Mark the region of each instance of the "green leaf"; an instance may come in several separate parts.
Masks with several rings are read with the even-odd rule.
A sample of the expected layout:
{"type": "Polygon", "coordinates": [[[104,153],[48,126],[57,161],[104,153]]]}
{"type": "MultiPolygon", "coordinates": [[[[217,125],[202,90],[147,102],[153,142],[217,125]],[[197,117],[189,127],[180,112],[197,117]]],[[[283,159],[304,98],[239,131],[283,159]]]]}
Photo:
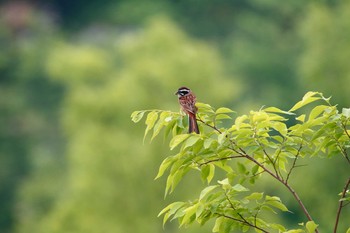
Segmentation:
{"type": "Polygon", "coordinates": [[[307,92],[304,96],[301,101],[297,102],[289,111],[290,112],[295,111],[306,105],[315,101],[321,99],[321,97],[312,97],[320,93],[316,92],[307,92]]]}
{"type": "Polygon", "coordinates": [[[225,218],[223,217],[218,217],[215,222],[215,224],[212,230],[212,232],[219,232],[220,230],[221,224],[224,222],[225,218]]]}
{"type": "Polygon", "coordinates": [[[224,143],[222,142],[225,142],[226,136],[226,132],[219,134],[218,137],[218,142],[220,145],[224,143]]]}
{"type": "Polygon", "coordinates": [[[185,209],[184,212],[185,214],[181,222],[180,226],[182,226],[187,223],[189,223],[190,218],[194,215],[195,215],[197,209],[199,205],[197,204],[199,203],[196,204],[185,209]]]}
{"type": "Polygon", "coordinates": [[[346,233],[350,233],[350,227],[349,227],[346,232],[346,233]]]}
{"type": "Polygon", "coordinates": [[[288,132],[286,124],[285,124],[281,122],[274,122],[271,126],[283,136],[285,136],[287,133],[288,132]]]}
{"type": "Polygon", "coordinates": [[[209,184],[214,176],[215,172],[215,166],[212,164],[208,164],[204,166],[201,169],[201,177],[204,182],[206,180],[208,184],[209,184]]]}
{"type": "Polygon", "coordinates": [[[172,163],[174,159],[174,157],[167,157],[161,164],[159,168],[157,176],[154,178],[157,179],[163,176],[164,173],[172,163]]]}
{"type": "Polygon", "coordinates": [[[207,179],[208,185],[210,183],[213,178],[215,174],[215,166],[213,164],[209,164],[210,169],[209,174],[207,177],[207,179]]]}
{"type": "Polygon", "coordinates": [[[190,134],[182,134],[174,136],[170,142],[169,147],[170,145],[170,150],[173,150],[175,148],[190,136],[190,134]]]}
{"type": "Polygon", "coordinates": [[[269,112],[278,113],[290,115],[294,115],[296,114],[288,111],[284,111],[278,108],[274,107],[269,107],[265,109],[264,110],[264,111],[269,112]]]}
{"type": "Polygon", "coordinates": [[[206,149],[210,148],[211,145],[214,141],[214,139],[210,138],[208,138],[204,140],[203,148],[204,147],[206,149]]]}
{"type": "Polygon", "coordinates": [[[250,126],[247,124],[243,122],[245,121],[250,118],[246,115],[242,115],[242,116],[237,117],[235,121],[235,124],[237,128],[237,130],[241,130],[239,129],[242,127],[250,126]]]}
{"type": "Polygon", "coordinates": [[[232,188],[234,191],[241,192],[249,191],[250,190],[246,188],[240,184],[237,184],[232,187],[232,188]]]}
{"type": "Polygon", "coordinates": [[[158,117],[158,113],[154,111],[153,111],[151,112],[147,115],[147,117],[145,123],[147,126],[145,132],[143,141],[146,137],[148,133],[154,126],[156,121],[157,121],[158,117]]]}
{"type": "Polygon", "coordinates": [[[158,215],[157,217],[159,217],[165,213],[169,211],[172,211],[174,214],[176,211],[177,210],[185,204],[184,202],[175,202],[173,203],[172,203],[167,206],[163,209],[161,211],[158,215]]]}
{"type": "Polygon", "coordinates": [[[350,118],[350,108],[343,108],[342,111],[342,115],[346,117],[346,118],[350,118]]]}
{"type": "Polygon", "coordinates": [[[301,229],[291,229],[293,230],[289,230],[283,233],[302,233],[305,231],[301,229]]]}
{"type": "Polygon", "coordinates": [[[308,233],[314,233],[316,229],[318,226],[314,221],[308,221],[306,224],[306,228],[308,233]]]}
{"type": "Polygon", "coordinates": [[[204,103],[197,102],[196,105],[197,108],[198,106],[198,111],[201,112],[207,112],[214,113],[214,111],[212,107],[208,104],[204,104],[204,103]]]}
{"type": "Polygon", "coordinates": [[[135,111],[131,114],[131,118],[134,123],[136,123],[140,121],[144,115],[145,111],[135,111]]]}
{"type": "Polygon", "coordinates": [[[245,174],[247,170],[244,164],[243,164],[239,162],[237,162],[237,165],[239,173],[245,174]]]}
{"type": "Polygon", "coordinates": [[[183,148],[192,147],[200,138],[200,136],[196,134],[190,134],[189,138],[186,141],[183,148]]]}
{"type": "Polygon", "coordinates": [[[230,119],[231,119],[233,118],[226,114],[218,114],[217,116],[216,114],[215,120],[230,119]]]}
{"type": "Polygon", "coordinates": [[[219,184],[221,184],[223,189],[226,190],[230,189],[231,187],[230,183],[229,182],[228,178],[223,179],[225,180],[218,181],[219,184]]]}
{"type": "Polygon", "coordinates": [[[306,115],[304,114],[303,114],[299,116],[295,118],[295,119],[299,121],[304,122],[305,120],[306,115]]]}
{"type": "Polygon", "coordinates": [[[171,118],[170,112],[166,111],[165,111],[160,114],[159,121],[155,124],[153,134],[151,140],[151,141],[158,135],[160,131],[163,127],[164,126],[170,121],[172,117],[171,118]]]}
{"type": "Polygon", "coordinates": [[[314,119],[319,116],[322,112],[324,112],[325,109],[329,108],[329,106],[323,105],[319,105],[312,109],[312,111],[311,111],[309,116],[308,121],[310,121],[314,119]]]}
{"type": "Polygon", "coordinates": [[[283,211],[288,211],[287,207],[282,203],[279,197],[275,196],[266,196],[265,198],[266,204],[267,204],[283,211]]]}
{"type": "Polygon", "coordinates": [[[230,109],[225,107],[222,107],[218,109],[214,112],[218,115],[218,114],[229,113],[233,113],[234,111],[230,109]]]}
{"type": "Polygon", "coordinates": [[[202,200],[204,198],[212,191],[216,188],[220,186],[218,185],[211,185],[213,186],[209,186],[202,190],[199,197],[199,200],[202,200]]]}
{"type": "Polygon", "coordinates": [[[250,194],[249,196],[245,197],[245,199],[250,200],[261,200],[263,197],[263,193],[253,192],[255,193],[250,194]]]}

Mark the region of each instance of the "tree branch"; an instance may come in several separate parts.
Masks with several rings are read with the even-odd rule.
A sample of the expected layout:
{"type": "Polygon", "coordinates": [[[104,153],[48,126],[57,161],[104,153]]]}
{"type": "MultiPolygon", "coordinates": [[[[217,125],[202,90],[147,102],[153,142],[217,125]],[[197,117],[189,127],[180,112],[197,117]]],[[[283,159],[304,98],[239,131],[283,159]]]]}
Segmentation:
{"type": "Polygon", "coordinates": [[[218,132],[219,134],[223,134],[222,133],[215,125],[211,125],[205,122],[200,118],[197,118],[197,122],[198,121],[211,128],[218,132]]]}
{"type": "Polygon", "coordinates": [[[227,160],[237,158],[243,158],[246,156],[240,155],[233,155],[235,156],[231,156],[220,158],[209,160],[205,162],[202,163],[198,163],[200,167],[207,164],[214,162],[227,160]]]}
{"type": "Polygon", "coordinates": [[[215,213],[218,215],[232,220],[235,221],[239,222],[243,224],[251,227],[261,231],[265,233],[269,233],[269,232],[251,223],[247,221],[243,220],[230,216],[223,214],[215,213]]]}
{"type": "Polygon", "coordinates": [[[285,182],[287,183],[294,168],[296,168],[296,162],[299,156],[300,152],[302,148],[302,144],[301,144],[293,161],[292,167],[290,169],[287,175],[285,182]]]}
{"type": "MultiPolygon", "coordinates": [[[[232,144],[233,145],[239,149],[237,151],[235,148],[231,148],[234,152],[239,154],[239,156],[235,156],[232,158],[241,157],[246,158],[254,163],[264,170],[264,171],[270,175],[282,184],[289,190],[299,205],[302,210],[309,221],[313,221],[313,220],[307,209],[296,192],[295,191],[289,184],[280,177],[278,173],[276,174],[275,174],[261,163],[259,162],[251,156],[246,153],[243,148],[239,147],[231,138],[230,140],[232,144]]],[[[207,126],[213,129],[219,133],[219,135],[223,133],[215,126],[210,125],[202,120],[202,119],[198,118],[197,120],[201,122],[207,126]]],[[[218,159],[218,161],[223,160],[229,158],[220,158],[222,159],[218,159]]],[[[240,220],[240,222],[245,221],[238,219],[237,219],[231,218],[235,220],[240,220]]],[[[225,217],[232,218],[229,216],[227,216],[221,215],[225,217]]],[[[318,230],[316,228],[315,233],[318,233],[318,230]]],[[[259,229],[260,230],[264,232],[266,232],[266,231],[259,229]]],[[[290,171],[289,176],[291,172],[292,171],[290,171]]]]}
{"type": "MultiPolygon", "coordinates": [[[[313,221],[313,220],[307,209],[301,200],[299,196],[293,188],[285,181],[277,175],[276,175],[262,164],[255,159],[251,156],[247,154],[245,154],[245,158],[249,159],[251,161],[260,167],[266,172],[286,187],[291,193],[299,205],[302,210],[309,221],[313,221]]],[[[318,233],[318,231],[316,228],[315,232],[318,233]]]]}
{"type": "Polygon", "coordinates": [[[350,177],[347,181],[347,182],[344,187],[343,190],[340,201],[339,200],[339,204],[336,217],[334,229],[334,233],[338,232],[337,231],[338,226],[341,212],[343,207],[345,206],[344,204],[344,200],[341,199],[344,199],[347,193],[348,189],[350,185],[350,177]]]}

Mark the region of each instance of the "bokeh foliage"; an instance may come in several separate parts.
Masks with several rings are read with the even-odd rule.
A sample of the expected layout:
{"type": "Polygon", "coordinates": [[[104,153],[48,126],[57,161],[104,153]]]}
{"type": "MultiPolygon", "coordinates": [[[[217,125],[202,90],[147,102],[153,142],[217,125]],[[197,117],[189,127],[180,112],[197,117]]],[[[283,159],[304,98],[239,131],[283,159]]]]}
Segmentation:
{"type": "MultiPolygon", "coordinates": [[[[174,111],[179,110],[174,93],[179,86],[186,85],[194,89],[200,101],[216,106],[228,106],[241,114],[268,104],[288,109],[307,89],[320,90],[327,96],[332,95],[336,103],[348,108],[346,52],[349,46],[347,13],[349,4],[342,1],[315,3],[298,0],[286,4],[276,0],[263,2],[254,0],[229,2],[225,1],[132,1],[81,1],[9,1],[0,3],[0,107],[1,111],[0,170],[0,232],[203,232],[204,229],[178,229],[176,225],[170,225],[163,231],[161,220],[155,217],[164,204],[162,182],[153,182],[159,164],[166,154],[166,141],[159,139],[151,145],[143,143],[139,136],[143,126],[134,127],[128,118],[134,109],[159,108],[174,111]]],[[[307,202],[320,208],[315,215],[322,220],[330,218],[337,207],[331,205],[342,185],[341,179],[333,181],[328,174],[337,169],[340,178],[346,176],[348,172],[337,159],[335,166],[322,161],[309,167],[310,179],[304,174],[292,181],[305,194],[307,202]],[[325,205],[329,212],[321,211],[325,205]]],[[[201,189],[190,181],[179,186],[178,195],[190,198],[195,194],[185,186],[190,185],[194,190],[201,189]]],[[[298,219],[299,213],[292,205],[292,210],[298,219]]],[[[290,216],[283,219],[289,223],[290,216]]],[[[268,189],[276,190],[272,184],[268,189]]]]}

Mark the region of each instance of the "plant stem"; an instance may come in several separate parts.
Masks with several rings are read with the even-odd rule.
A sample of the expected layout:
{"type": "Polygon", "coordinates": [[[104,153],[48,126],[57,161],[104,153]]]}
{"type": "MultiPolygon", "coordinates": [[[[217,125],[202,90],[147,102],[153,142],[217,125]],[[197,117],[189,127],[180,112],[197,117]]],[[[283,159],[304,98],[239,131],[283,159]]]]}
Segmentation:
{"type": "MultiPolygon", "coordinates": [[[[251,156],[246,153],[241,147],[238,147],[239,152],[234,149],[232,150],[242,156],[236,156],[239,157],[244,157],[251,161],[260,167],[278,181],[286,187],[291,193],[295,199],[298,203],[300,207],[309,221],[313,221],[313,220],[307,209],[294,189],[290,186],[288,182],[289,176],[288,178],[287,180],[285,180],[281,177],[280,177],[278,173],[275,174],[267,168],[261,163],[259,162],[251,156]]],[[[215,130],[220,134],[222,134],[222,132],[215,126],[210,125],[206,123],[202,120],[200,119],[196,119],[209,127],[210,127],[215,130]]],[[[234,141],[230,139],[231,143],[236,146],[237,146],[235,142],[234,141]]],[[[316,228],[315,233],[318,233],[318,230],[316,228]]],[[[291,168],[289,175],[290,175],[292,170],[291,168]]],[[[295,164],[293,164],[293,169],[295,166],[295,164]]],[[[300,146],[298,154],[301,148],[300,146]]],[[[296,158],[295,161],[293,162],[296,162],[296,158]]]]}
{"type": "MultiPolygon", "coordinates": [[[[334,229],[334,231],[332,232],[336,233],[337,231],[338,226],[341,212],[343,207],[345,206],[344,204],[344,200],[340,200],[339,203],[339,204],[337,212],[335,224],[334,229]]],[[[345,198],[347,191],[350,185],[350,177],[347,181],[347,182],[344,187],[341,197],[341,199],[345,198]]]]}
{"type": "Polygon", "coordinates": [[[261,232],[268,233],[269,233],[269,232],[259,227],[244,220],[243,220],[236,218],[223,214],[217,214],[220,216],[230,219],[234,221],[236,221],[251,227],[261,231],[261,232]]]}
{"type": "MultiPolygon", "coordinates": [[[[256,160],[252,157],[246,154],[246,158],[250,160],[256,164],[278,181],[286,187],[291,193],[295,199],[298,203],[304,213],[309,221],[313,221],[313,220],[307,209],[301,200],[299,196],[293,188],[289,185],[287,181],[285,181],[277,175],[276,175],[267,168],[262,164],[256,160]]],[[[316,228],[315,232],[318,233],[318,231],[316,228]]]]}

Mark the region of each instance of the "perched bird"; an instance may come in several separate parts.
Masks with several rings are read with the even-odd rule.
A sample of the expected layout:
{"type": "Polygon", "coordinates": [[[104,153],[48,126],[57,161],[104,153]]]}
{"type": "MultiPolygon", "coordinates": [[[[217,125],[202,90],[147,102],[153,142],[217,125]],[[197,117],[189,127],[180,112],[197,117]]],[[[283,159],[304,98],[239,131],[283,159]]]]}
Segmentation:
{"type": "Polygon", "coordinates": [[[178,96],[178,100],[182,110],[188,115],[189,119],[189,133],[195,132],[195,133],[199,134],[199,130],[196,118],[197,108],[195,105],[196,101],[196,97],[192,91],[189,88],[185,87],[180,87],[175,94],[176,95],[178,96]]]}

